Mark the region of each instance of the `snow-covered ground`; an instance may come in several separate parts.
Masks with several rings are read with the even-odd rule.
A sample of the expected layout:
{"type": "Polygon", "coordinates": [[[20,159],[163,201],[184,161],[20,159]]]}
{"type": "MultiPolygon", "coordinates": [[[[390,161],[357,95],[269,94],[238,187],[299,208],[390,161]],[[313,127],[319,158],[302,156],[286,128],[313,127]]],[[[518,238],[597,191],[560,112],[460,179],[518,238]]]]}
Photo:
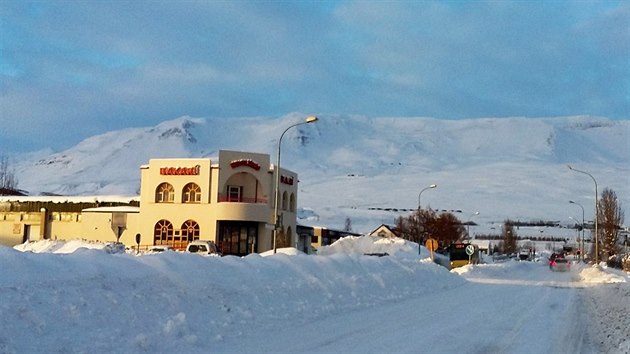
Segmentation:
{"type": "Polygon", "coordinates": [[[252,254],[245,257],[208,257],[176,252],[154,254],[108,253],[105,245],[78,241],[63,242],[43,241],[0,250],[0,353],[227,353],[317,353],[321,352],[366,353],[413,353],[424,352],[447,353],[630,353],[630,277],[626,273],[605,268],[575,264],[569,273],[551,273],[544,262],[508,262],[464,267],[450,272],[430,261],[423,247],[419,256],[417,244],[398,239],[392,240],[365,236],[345,238],[313,255],[305,255],[290,249],[278,254],[252,254]],[[363,254],[387,252],[390,256],[378,257],[363,254]]]}

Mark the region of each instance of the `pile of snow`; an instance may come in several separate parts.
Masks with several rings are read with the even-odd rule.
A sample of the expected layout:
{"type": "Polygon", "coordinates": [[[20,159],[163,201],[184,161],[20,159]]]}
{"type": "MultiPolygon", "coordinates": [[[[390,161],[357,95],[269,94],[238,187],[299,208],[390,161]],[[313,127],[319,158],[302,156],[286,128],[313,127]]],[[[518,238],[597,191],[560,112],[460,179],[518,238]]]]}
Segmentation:
{"type": "MultiPolygon", "coordinates": [[[[388,255],[403,258],[413,257],[418,258],[418,244],[413,242],[408,241],[401,238],[388,238],[377,236],[364,235],[366,236],[348,236],[340,239],[328,246],[324,246],[318,249],[317,255],[328,255],[340,253],[352,255],[375,254],[382,254],[387,253],[388,255]]],[[[422,252],[426,255],[428,253],[422,252]]]]}
{"type": "MultiPolygon", "coordinates": [[[[449,312],[450,306],[463,304],[476,315],[495,313],[497,299],[514,298],[510,306],[542,301],[530,322],[518,320],[525,329],[521,333],[544,337],[539,347],[552,346],[558,338],[545,335],[566,310],[574,309],[576,318],[579,313],[574,303],[578,289],[557,285],[563,282],[582,282],[566,273],[549,271],[544,263],[515,261],[463,267],[460,275],[430,261],[425,249],[419,257],[417,244],[400,239],[364,236],[343,238],[312,256],[290,249],[280,249],[277,254],[213,257],[170,251],[155,254],[111,253],[107,245],[81,241],[42,241],[0,250],[0,353],[47,352],[184,352],[188,353],[227,352],[260,352],[266,346],[276,351],[296,343],[296,337],[275,336],[289,328],[308,331],[303,338],[297,338],[301,349],[293,352],[348,351],[343,345],[344,330],[356,352],[377,350],[345,322],[372,313],[387,317],[390,310],[396,313],[395,321],[401,321],[400,308],[411,315],[412,322],[439,323],[432,333],[432,327],[415,334],[416,343],[426,343],[435,338],[444,324],[441,319],[461,318],[461,312],[449,312]],[[388,253],[383,257],[363,256],[366,253],[388,253]],[[329,342],[331,332],[338,340],[329,342]],[[546,294],[556,294],[566,301],[546,294]],[[539,319],[547,321],[541,326],[539,319]]],[[[602,322],[593,325],[593,349],[604,348],[606,352],[629,352],[630,288],[627,274],[586,268],[571,270],[589,281],[600,281],[602,285],[585,287],[587,316],[602,322]],[[618,277],[607,277],[600,273],[612,274],[618,277]]],[[[461,327],[459,338],[483,349],[496,333],[511,348],[519,348],[520,337],[500,336],[501,330],[481,321],[485,335],[479,336],[474,325],[461,327]]],[[[491,319],[500,327],[512,322],[517,311],[505,320],[500,317],[491,319]]],[[[378,322],[370,322],[362,330],[367,335],[378,328],[378,322]]],[[[402,343],[410,337],[403,331],[391,343],[402,343]]],[[[401,347],[386,347],[378,351],[401,352],[401,347]]],[[[560,347],[572,344],[561,340],[560,347]]]]}
{"type": "Polygon", "coordinates": [[[587,295],[585,305],[595,323],[590,324],[594,337],[598,339],[603,353],[630,353],[630,275],[622,271],[602,266],[593,266],[583,269],[580,273],[581,281],[589,283],[599,283],[604,285],[598,286],[591,286],[585,289],[587,295]]]}
{"type": "Polygon", "coordinates": [[[52,240],[40,240],[42,241],[30,242],[14,246],[14,249],[24,252],[43,253],[62,253],[64,254],[73,253],[80,249],[105,249],[108,244],[97,242],[93,242],[82,240],[72,240],[68,241],[52,240]]]}
{"type": "Polygon", "coordinates": [[[623,272],[614,270],[614,269],[597,266],[587,267],[581,270],[579,274],[580,281],[588,283],[618,283],[627,281],[627,276],[623,276],[623,272]]]}
{"type": "MultiPolygon", "coordinates": [[[[238,342],[242,333],[251,333],[263,328],[281,328],[286,321],[294,325],[325,318],[338,313],[370,308],[460,286],[465,283],[464,279],[435,264],[406,258],[357,256],[339,253],[328,256],[287,255],[284,249],[276,254],[265,257],[255,253],[244,257],[208,257],[181,252],[168,251],[154,254],[108,253],[105,246],[81,241],[40,241],[10,248],[0,246],[0,298],[0,353],[49,352],[183,352],[194,353],[234,351],[231,343],[238,342]],[[433,284],[429,288],[418,284],[433,284]]],[[[396,255],[401,245],[396,241],[387,249],[380,241],[378,249],[396,255]]],[[[255,344],[241,351],[256,351],[255,344]]]]}

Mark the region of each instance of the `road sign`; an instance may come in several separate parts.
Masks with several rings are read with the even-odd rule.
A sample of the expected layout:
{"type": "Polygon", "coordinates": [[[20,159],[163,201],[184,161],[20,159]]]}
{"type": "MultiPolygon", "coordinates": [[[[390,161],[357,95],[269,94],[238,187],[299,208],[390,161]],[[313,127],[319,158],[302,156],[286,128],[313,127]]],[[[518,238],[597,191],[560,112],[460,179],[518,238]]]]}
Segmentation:
{"type": "Polygon", "coordinates": [[[426,248],[430,250],[430,251],[434,251],[437,250],[438,246],[438,244],[437,240],[430,238],[426,240],[426,248]]]}
{"type": "Polygon", "coordinates": [[[475,249],[473,245],[467,245],[465,249],[466,254],[470,256],[472,256],[474,253],[475,249]]]}

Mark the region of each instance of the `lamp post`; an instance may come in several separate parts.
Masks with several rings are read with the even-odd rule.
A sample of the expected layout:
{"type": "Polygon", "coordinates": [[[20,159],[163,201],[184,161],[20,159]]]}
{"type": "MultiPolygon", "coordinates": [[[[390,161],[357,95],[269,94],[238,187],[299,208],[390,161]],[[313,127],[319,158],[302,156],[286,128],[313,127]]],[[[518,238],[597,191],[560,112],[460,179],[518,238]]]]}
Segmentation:
{"type": "MultiPolygon", "coordinates": [[[[581,204],[576,202],[572,200],[570,200],[569,203],[577,205],[582,209],[582,225],[581,223],[582,231],[582,243],[581,256],[583,261],[584,259],[584,251],[585,253],[584,246],[584,224],[585,220],[584,219],[585,215],[584,208],[581,204]]],[[[579,241],[578,244],[579,246],[579,241]]]]}
{"type": "Polygon", "coordinates": [[[479,210],[478,212],[477,210],[475,213],[468,218],[467,223],[467,233],[468,237],[470,237],[469,230],[470,222],[471,218],[475,216],[480,214],[479,210]]]}
{"type": "Polygon", "coordinates": [[[421,210],[421,196],[424,191],[430,189],[436,188],[437,186],[437,184],[431,184],[430,186],[423,188],[420,192],[418,196],[418,209],[421,210]]]}
{"type": "Polygon", "coordinates": [[[281,150],[281,146],[282,140],[286,132],[290,129],[297,126],[316,122],[319,119],[315,116],[309,116],[302,122],[294,124],[286,128],[282,133],[278,141],[277,157],[276,170],[275,191],[274,206],[274,220],[273,243],[273,250],[275,254],[277,251],[277,239],[279,230],[281,226],[280,224],[279,205],[279,200],[280,194],[279,190],[281,173],[280,166],[281,150]]]}
{"type": "Polygon", "coordinates": [[[593,180],[595,187],[595,243],[595,264],[599,264],[598,241],[598,198],[597,183],[595,179],[590,173],[573,168],[571,165],[567,165],[570,170],[584,174],[588,175],[593,180]]]}

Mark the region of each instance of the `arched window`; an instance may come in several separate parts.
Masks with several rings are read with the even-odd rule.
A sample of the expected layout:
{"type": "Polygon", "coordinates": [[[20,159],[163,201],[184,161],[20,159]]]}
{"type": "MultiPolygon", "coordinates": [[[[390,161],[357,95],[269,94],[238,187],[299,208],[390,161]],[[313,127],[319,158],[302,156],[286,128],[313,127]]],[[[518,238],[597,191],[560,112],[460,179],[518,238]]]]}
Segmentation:
{"type": "Polygon", "coordinates": [[[201,201],[201,188],[195,183],[190,183],[185,186],[184,185],[182,196],[182,203],[200,203],[201,201]]]}
{"type": "Polygon", "coordinates": [[[289,209],[291,212],[295,212],[296,208],[295,195],[294,193],[291,193],[289,200],[289,209]]]}
{"type": "Polygon", "coordinates": [[[197,222],[193,220],[188,220],[182,224],[181,229],[181,240],[185,242],[188,242],[199,239],[200,232],[200,228],[197,222]]]}
{"type": "Polygon", "coordinates": [[[167,220],[162,219],[155,224],[154,233],[154,245],[168,244],[169,241],[173,241],[173,226],[171,222],[167,220]]]}
{"type": "Polygon", "coordinates": [[[161,183],[156,189],[155,202],[158,203],[173,203],[174,201],[174,189],[172,185],[168,183],[164,182],[166,183],[161,183]]]}
{"type": "Polygon", "coordinates": [[[287,193],[286,191],[282,193],[282,207],[281,205],[282,210],[287,210],[287,193]]]}

